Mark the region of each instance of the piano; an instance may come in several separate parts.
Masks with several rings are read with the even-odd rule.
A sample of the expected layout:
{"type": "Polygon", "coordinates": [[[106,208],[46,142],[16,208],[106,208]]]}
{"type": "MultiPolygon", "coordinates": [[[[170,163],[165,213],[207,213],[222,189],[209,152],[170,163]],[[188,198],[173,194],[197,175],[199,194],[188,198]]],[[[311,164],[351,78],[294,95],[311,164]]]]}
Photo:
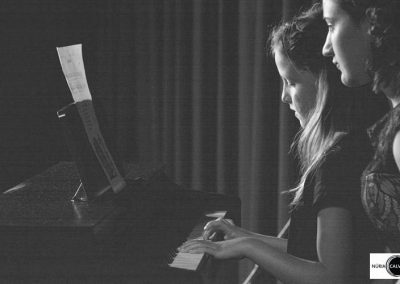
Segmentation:
{"type": "Polygon", "coordinates": [[[159,167],[136,165],[129,165],[125,179],[129,185],[119,194],[107,193],[95,200],[89,202],[71,201],[74,192],[79,185],[79,176],[75,164],[71,162],[60,162],[42,173],[27,180],[4,192],[0,197],[0,278],[7,282],[47,283],[237,283],[237,263],[233,261],[218,261],[207,255],[185,255],[177,252],[177,248],[187,239],[200,237],[205,223],[224,214],[240,225],[240,201],[237,197],[213,193],[209,193],[184,189],[170,180],[159,167]]]}
{"type": "MultiPolygon", "coordinates": [[[[198,254],[193,254],[181,252],[176,252],[171,255],[171,260],[167,263],[171,267],[189,270],[192,271],[198,271],[201,267],[202,263],[207,262],[207,257],[204,253],[198,254]]],[[[225,211],[215,211],[204,215],[196,224],[188,236],[186,240],[202,239],[202,235],[204,226],[210,221],[225,217],[227,212],[225,211]]],[[[213,237],[213,240],[217,241],[218,239],[213,237]]]]}

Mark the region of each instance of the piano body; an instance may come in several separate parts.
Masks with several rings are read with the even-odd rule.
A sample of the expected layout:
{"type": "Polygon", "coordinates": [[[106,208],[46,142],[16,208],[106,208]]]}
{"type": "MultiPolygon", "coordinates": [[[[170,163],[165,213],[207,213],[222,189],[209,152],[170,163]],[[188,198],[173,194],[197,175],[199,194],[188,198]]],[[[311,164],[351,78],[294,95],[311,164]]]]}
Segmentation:
{"type": "Polygon", "coordinates": [[[230,218],[240,225],[240,200],[236,197],[182,189],[171,181],[159,170],[143,170],[142,166],[132,165],[126,177],[128,184],[127,188],[117,195],[110,194],[90,202],[70,201],[79,183],[79,177],[74,162],[61,162],[42,173],[6,191],[0,198],[0,279],[10,282],[45,283],[235,283],[237,275],[237,263],[233,261],[218,261],[207,256],[201,257],[194,256],[194,261],[182,269],[170,266],[180,266],[182,256],[176,256],[176,248],[189,237],[195,237],[200,234],[203,226],[212,216],[206,214],[225,211],[230,218]]]}

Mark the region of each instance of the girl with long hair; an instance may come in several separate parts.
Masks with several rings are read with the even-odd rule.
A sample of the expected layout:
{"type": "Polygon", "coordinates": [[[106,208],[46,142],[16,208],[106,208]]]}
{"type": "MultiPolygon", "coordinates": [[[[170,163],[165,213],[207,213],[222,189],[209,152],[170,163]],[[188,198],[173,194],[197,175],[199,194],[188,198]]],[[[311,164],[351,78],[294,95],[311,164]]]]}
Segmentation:
{"type": "Polygon", "coordinates": [[[369,276],[368,270],[369,254],[379,244],[370,226],[365,226],[369,222],[363,211],[359,196],[360,188],[359,177],[369,157],[370,151],[367,138],[361,137],[370,117],[366,116],[361,120],[354,118],[355,94],[349,92],[340,82],[337,69],[320,53],[327,31],[323,24],[321,5],[316,5],[292,20],[275,27],[270,36],[270,48],[283,83],[282,100],[292,109],[301,126],[301,130],[294,141],[301,166],[301,178],[297,187],[293,190],[294,198],[291,207],[291,219],[288,239],[257,234],[236,226],[224,219],[210,222],[205,227],[204,240],[189,241],[181,246],[180,251],[194,253],[206,252],[217,258],[248,258],[283,282],[294,283],[365,283],[369,276]],[[225,241],[213,242],[207,239],[219,230],[225,234],[225,241]],[[360,235],[366,236],[360,241],[360,235]]]}

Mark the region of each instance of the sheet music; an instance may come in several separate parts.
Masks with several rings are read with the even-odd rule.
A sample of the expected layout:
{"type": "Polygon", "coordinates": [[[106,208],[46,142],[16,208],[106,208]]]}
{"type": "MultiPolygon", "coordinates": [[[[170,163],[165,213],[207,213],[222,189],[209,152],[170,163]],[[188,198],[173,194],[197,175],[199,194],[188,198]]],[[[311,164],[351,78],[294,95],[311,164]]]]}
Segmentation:
{"type": "Polygon", "coordinates": [[[101,166],[115,194],[124,188],[126,184],[119,172],[102,136],[95,113],[90,92],[88,86],[85,72],[82,54],[82,45],[80,44],[62,47],[57,47],[57,50],[62,68],[64,74],[68,85],[83,123],[90,143],[101,166]]]}
{"type": "Polygon", "coordinates": [[[82,45],[80,44],[73,45],[64,47],[57,47],[57,50],[63,72],[65,76],[66,80],[75,102],[79,102],[85,100],[93,100],[89,90],[86,77],[83,60],[82,53],[82,45]]]}

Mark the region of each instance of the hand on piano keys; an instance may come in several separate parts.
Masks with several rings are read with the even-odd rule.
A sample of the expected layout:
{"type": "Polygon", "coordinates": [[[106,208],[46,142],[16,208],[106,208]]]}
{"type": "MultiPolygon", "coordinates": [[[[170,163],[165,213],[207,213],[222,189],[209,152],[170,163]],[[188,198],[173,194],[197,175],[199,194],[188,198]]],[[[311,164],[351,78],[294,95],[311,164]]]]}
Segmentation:
{"type": "Polygon", "coordinates": [[[209,239],[213,240],[215,235],[218,234],[223,235],[223,239],[227,240],[241,237],[245,237],[250,235],[252,234],[248,231],[242,228],[235,225],[232,220],[228,219],[217,218],[216,220],[208,222],[204,228],[203,237],[204,241],[209,239]]]}
{"type": "Polygon", "coordinates": [[[184,243],[179,249],[179,252],[190,253],[195,255],[201,253],[205,253],[214,257],[218,259],[240,259],[245,257],[247,245],[246,244],[254,238],[248,237],[239,237],[233,239],[213,242],[213,241],[201,239],[190,240],[184,243]]]}
{"type": "MultiPolygon", "coordinates": [[[[171,267],[183,269],[188,270],[197,271],[200,267],[203,262],[206,261],[207,256],[203,253],[196,254],[176,251],[171,256],[171,260],[168,265],[171,267]]],[[[205,224],[209,224],[210,218],[212,218],[215,220],[222,219],[225,215],[227,211],[218,211],[208,214],[206,214],[204,219],[195,226],[188,237],[186,241],[193,240],[203,240],[203,232],[205,224]]]]}

